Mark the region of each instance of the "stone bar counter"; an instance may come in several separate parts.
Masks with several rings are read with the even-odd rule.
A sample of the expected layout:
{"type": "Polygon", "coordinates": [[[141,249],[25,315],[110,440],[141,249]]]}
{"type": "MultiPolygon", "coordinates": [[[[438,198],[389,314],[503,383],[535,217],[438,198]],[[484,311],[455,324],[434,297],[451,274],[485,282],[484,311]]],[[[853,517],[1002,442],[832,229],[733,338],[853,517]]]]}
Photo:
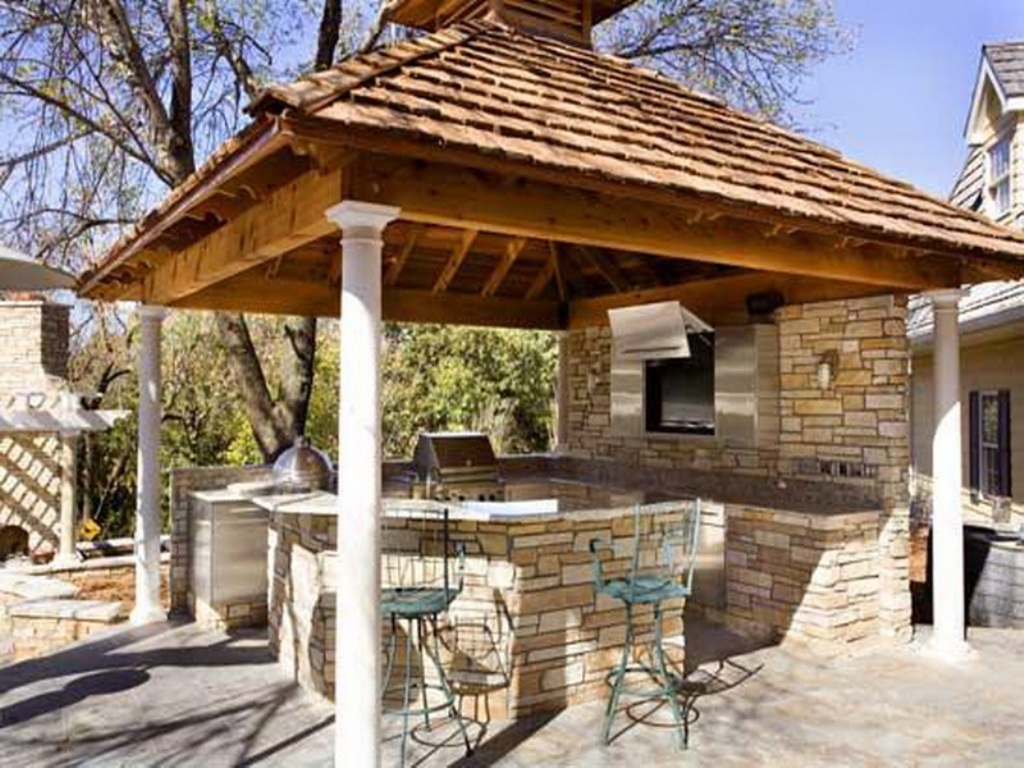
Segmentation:
{"type": "MultiPolygon", "coordinates": [[[[442,632],[453,683],[469,716],[518,717],[606,695],[605,676],[620,656],[625,628],[622,604],[594,593],[589,544],[593,538],[612,542],[615,558],[605,563],[606,573],[622,573],[628,568],[635,504],[691,498],[690,494],[639,491],[607,483],[609,478],[533,476],[524,472],[508,474],[510,502],[492,507],[448,502],[452,542],[466,547],[465,588],[453,605],[442,632]]],[[[674,664],[685,663],[684,610],[697,610],[740,628],[831,654],[879,636],[879,513],[845,499],[810,508],[792,492],[793,509],[779,509],[778,498],[772,507],[732,501],[737,491],[756,502],[752,489],[719,487],[719,500],[702,500],[702,553],[690,608],[678,603],[667,612],[666,631],[674,664]]],[[[333,697],[336,518],[334,495],[315,494],[303,497],[270,497],[254,501],[270,512],[269,624],[271,645],[282,666],[306,688],[333,697]]],[[[412,524],[417,506],[436,508],[440,503],[388,497],[384,502],[385,531],[412,524]]],[[[641,614],[641,632],[651,634],[650,614],[641,614]]],[[[402,496],[402,488],[390,487],[391,494],[402,496]]]]}

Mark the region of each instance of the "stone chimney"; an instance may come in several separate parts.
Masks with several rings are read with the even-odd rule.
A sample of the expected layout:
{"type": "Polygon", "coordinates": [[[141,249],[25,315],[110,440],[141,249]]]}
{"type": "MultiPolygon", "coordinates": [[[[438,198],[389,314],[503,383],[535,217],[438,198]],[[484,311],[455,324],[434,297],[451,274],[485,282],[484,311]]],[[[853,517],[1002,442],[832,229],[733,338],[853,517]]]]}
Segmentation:
{"type": "Polygon", "coordinates": [[[12,398],[36,394],[52,395],[67,390],[70,306],[39,300],[0,301],[0,409],[12,398]]]}

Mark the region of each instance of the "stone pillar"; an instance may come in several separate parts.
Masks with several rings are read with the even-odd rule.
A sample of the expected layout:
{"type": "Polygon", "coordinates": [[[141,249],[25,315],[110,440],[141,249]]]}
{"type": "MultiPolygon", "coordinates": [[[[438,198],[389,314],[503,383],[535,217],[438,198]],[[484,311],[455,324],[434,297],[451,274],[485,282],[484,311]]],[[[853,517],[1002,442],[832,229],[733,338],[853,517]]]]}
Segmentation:
{"type": "Polygon", "coordinates": [[[556,388],[556,405],[555,424],[556,428],[555,443],[556,452],[563,453],[568,451],[569,444],[570,402],[570,334],[566,330],[558,333],[558,364],[556,388]]]}
{"type": "Polygon", "coordinates": [[[76,504],[77,456],[76,446],[79,434],[75,432],[60,432],[60,471],[61,475],[60,496],[60,536],[57,562],[62,565],[70,565],[77,562],[75,547],[76,534],[75,515],[76,504]]]}
{"type": "Polygon", "coordinates": [[[138,440],[137,505],[135,524],[135,606],[131,614],[131,622],[136,625],[165,620],[166,614],[160,602],[160,540],[161,494],[160,449],[161,423],[161,326],[167,312],[161,307],[140,305],[138,311],[140,338],[138,365],[139,400],[138,405],[138,440]]]}
{"type": "Polygon", "coordinates": [[[382,230],[401,213],[397,208],[347,200],[325,212],[328,218],[342,229],[342,266],[339,449],[339,482],[337,582],[337,622],[335,638],[336,719],[335,766],[374,768],[381,763],[380,603],[381,577],[380,568],[382,475],[380,369],[382,334],[382,230]]]}
{"type": "Polygon", "coordinates": [[[960,383],[960,346],[958,316],[959,289],[929,293],[934,309],[934,378],[935,422],[932,446],[933,496],[932,538],[933,608],[934,619],[933,650],[941,656],[954,658],[966,651],[965,628],[963,537],[963,516],[961,504],[962,458],[960,383]]]}

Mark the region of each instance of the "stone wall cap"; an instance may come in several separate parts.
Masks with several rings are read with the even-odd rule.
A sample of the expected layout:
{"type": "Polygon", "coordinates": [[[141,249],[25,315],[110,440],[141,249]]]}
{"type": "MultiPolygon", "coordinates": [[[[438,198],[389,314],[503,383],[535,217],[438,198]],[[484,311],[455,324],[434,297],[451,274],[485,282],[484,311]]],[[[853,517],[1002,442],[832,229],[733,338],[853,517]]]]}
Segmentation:
{"type": "Polygon", "coordinates": [[[74,584],[64,581],[47,577],[0,569],[0,593],[14,595],[21,598],[29,600],[72,598],[78,594],[78,589],[74,584]]]}
{"type": "Polygon", "coordinates": [[[124,613],[121,601],[108,601],[65,599],[41,599],[12,604],[8,608],[9,616],[16,618],[40,618],[65,619],[111,623],[119,620],[124,613]]]}

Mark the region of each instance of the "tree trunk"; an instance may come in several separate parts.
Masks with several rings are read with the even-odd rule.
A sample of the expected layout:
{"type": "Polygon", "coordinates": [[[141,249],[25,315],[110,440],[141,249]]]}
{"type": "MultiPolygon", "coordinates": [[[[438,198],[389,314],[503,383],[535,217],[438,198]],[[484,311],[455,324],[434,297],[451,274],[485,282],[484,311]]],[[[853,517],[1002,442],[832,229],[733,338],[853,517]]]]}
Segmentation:
{"type": "Polygon", "coordinates": [[[305,430],[313,381],[316,344],[316,318],[290,318],[284,322],[282,332],[288,351],[285,358],[290,363],[281,367],[281,396],[277,399],[272,398],[266,377],[244,315],[231,313],[218,313],[215,318],[218,336],[227,353],[232,375],[240,391],[240,395],[256,441],[265,461],[271,461],[294,442],[305,430]]]}

